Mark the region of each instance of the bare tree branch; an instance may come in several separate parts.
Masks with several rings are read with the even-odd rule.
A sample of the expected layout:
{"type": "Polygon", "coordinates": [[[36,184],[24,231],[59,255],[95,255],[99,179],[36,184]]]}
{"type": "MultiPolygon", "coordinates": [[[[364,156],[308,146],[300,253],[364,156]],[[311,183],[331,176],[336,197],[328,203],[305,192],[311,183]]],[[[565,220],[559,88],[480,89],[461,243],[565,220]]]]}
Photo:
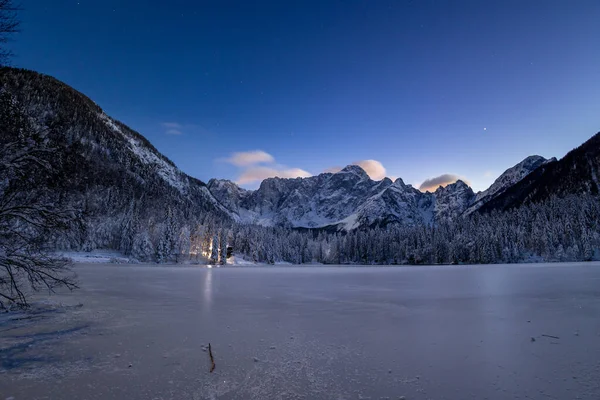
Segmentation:
{"type": "MultiPolygon", "coordinates": [[[[45,289],[51,291],[63,287],[71,290],[77,288],[75,276],[70,269],[71,260],[56,256],[48,251],[47,244],[52,235],[70,228],[76,221],[78,213],[74,209],[61,207],[56,195],[48,187],[46,180],[54,176],[55,149],[49,146],[43,138],[45,133],[35,129],[8,94],[0,92],[0,308],[7,308],[8,304],[20,307],[27,307],[30,292],[45,289]]],[[[0,8],[7,1],[0,0],[0,8]]]]}
{"type": "Polygon", "coordinates": [[[9,42],[11,35],[18,32],[19,22],[17,18],[17,13],[20,8],[15,5],[12,0],[0,0],[0,66],[6,65],[12,56],[12,52],[4,46],[9,42]]]}

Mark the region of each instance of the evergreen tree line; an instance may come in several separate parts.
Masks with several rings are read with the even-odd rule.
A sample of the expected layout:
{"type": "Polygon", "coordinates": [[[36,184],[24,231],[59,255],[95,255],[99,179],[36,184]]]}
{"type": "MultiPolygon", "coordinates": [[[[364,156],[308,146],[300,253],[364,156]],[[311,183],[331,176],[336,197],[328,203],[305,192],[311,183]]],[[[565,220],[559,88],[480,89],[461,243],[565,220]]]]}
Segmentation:
{"type": "Polygon", "coordinates": [[[331,233],[315,230],[303,231],[280,227],[266,227],[236,224],[208,214],[193,221],[169,206],[160,220],[154,217],[140,218],[140,208],[133,202],[124,214],[89,222],[88,230],[80,244],[64,242],[60,247],[81,248],[85,250],[108,247],[118,249],[135,260],[146,262],[173,262],[224,263],[228,246],[232,247],[234,255],[256,262],[271,264],[281,261],[297,264],[317,263],[330,264],[443,264],[463,263],[470,264],[507,263],[542,261],[586,261],[594,259],[600,244],[600,204],[596,195],[569,195],[563,198],[553,197],[542,203],[527,205],[507,211],[473,215],[451,221],[444,221],[432,226],[389,226],[385,228],[359,229],[348,232],[331,233]]]}

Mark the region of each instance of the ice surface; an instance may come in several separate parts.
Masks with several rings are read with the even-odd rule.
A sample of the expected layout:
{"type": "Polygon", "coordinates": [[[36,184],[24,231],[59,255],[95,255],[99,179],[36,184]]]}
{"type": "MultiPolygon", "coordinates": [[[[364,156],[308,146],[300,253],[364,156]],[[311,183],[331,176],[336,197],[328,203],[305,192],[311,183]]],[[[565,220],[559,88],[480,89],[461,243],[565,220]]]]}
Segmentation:
{"type": "Polygon", "coordinates": [[[67,306],[41,311],[32,318],[11,314],[0,315],[0,397],[20,399],[314,399],[477,399],[573,399],[596,400],[600,398],[600,263],[433,267],[240,267],[206,268],[87,264],[77,265],[81,290],[52,297],[50,301],[67,306]],[[207,347],[210,342],[217,369],[211,374],[207,347]]]}

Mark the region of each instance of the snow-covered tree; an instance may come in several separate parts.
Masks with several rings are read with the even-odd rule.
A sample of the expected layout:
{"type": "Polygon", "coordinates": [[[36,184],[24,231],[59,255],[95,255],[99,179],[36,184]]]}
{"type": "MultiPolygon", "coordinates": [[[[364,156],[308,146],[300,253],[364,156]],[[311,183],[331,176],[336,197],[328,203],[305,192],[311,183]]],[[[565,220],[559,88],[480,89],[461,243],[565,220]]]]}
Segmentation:
{"type": "Polygon", "coordinates": [[[210,260],[209,258],[211,264],[215,265],[218,263],[219,257],[219,236],[215,233],[213,236],[212,240],[212,244],[210,256],[210,260]]]}
{"type": "Polygon", "coordinates": [[[180,262],[180,258],[188,258],[190,253],[191,243],[191,236],[189,227],[185,224],[180,230],[177,242],[176,249],[176,262],[180,262]]]}
{"type": "Polygon", "coordinates": [[[228,235],[226,230],[222,229],[219,236],[219,242],[220,246],[219,253],[219,261],[221,265],[225,265],[226,264],[227,254],[227,239],[228,235]]]}
{"type": "Polygon", "coordinates": [[[144,262],[151,261],[155,253],[154,248],[149,235],[147,231],[143,231],[135,235],[133,242],[131,254],[134,258],[140,261],[144,262]]]}
{"type": "Polygon", "coordinates": [[[158,230],[159,234],[158,235],[158,239],[157,243],[155,247],[156,252],[155,253],[155,258],[157,263],[162,263],[167,262],[171,254],[171,242],[167,233],[166,232],[166,228],[164,224],[160,224],[158,230]]]}
{"type": "Polygon", "coordinates": [[[136,235],[138,227],[138,223],[136,214],[135,209],[135,202],[131,201],[128,211],[123,218],[120,231],[121,231],[120,250],[126,255],[131,254],[134,238],[136,235]]]}

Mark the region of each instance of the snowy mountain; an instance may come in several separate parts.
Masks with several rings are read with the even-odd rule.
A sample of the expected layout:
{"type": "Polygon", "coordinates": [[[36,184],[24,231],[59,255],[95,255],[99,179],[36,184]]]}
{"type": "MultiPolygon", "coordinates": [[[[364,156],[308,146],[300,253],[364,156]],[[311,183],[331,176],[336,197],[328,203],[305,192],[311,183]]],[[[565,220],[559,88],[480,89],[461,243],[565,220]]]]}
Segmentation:
{"type": "Polygon", "coordinates": [[[462,181],[440,188],[434,193],[423,193],[398,179],[394,183],[388,178],[378,181],[372,180],[360,166],[350,165],[336,173],[324,173],[313,177],[292,179],[274,178],[265,179],[256,191],[246,191],[229,181],[210,180],[208,187],[212,194],[242,222],[270,226],[284,226],[298,228],[315,228],[334,227],[338,229],[349,230],[359,227],[385,226],[390,223],[410,226],[433,223],[438,220],[454,218],[462,214],[471,203],[476,194],[462,181]]]}
{"type": "Polygon", "coordinates": [[[354,224],[346,218],[358,217],[361,209],[369,199],[381,194],[393,183],[388,179],[378,182],[371,180],[365,171],[357,166],[349,166],[337,173],[325,173],[314,177],[289,179],[270,178],[263,181],[257,191],[242,191],[234,183],[227,181],[209,181],[209,188],[215,197],[243,222],[254,223],[265,226],[280,226],[313,228],[339,224],[354,224]]]}
{"type": "Polygon", "coordinates": [[[491,186],[486,190],[477,194],[473,202],[464,213],[469,214],[477,210],[487,203],[503,194],[508,189],[523,179],[532,172],[542,166],[549,163],[556,162],[555,158],[549,159],[536,155],[528,157],[511,168],[507,169],[501,176],[497,178],[491,186]]]}
{"type": "Polygon", "coordinates": [[[460,180],[445,187],[440,187],[433,193],[424,193],[398,179],[394,182],[387,178],[374,182],[360,166],[350,165],[336,173],[324,173],[313,177],[292,179],[272,178],[264,180],[258,190],[250,191],[239,188],[235,183],[224,180],[210,180],[208,187],[211,192],[232,214],[233,218],[242,222],[267,226],[280,226],[298,228],[325,228],[348,231],[360,227],[385,226],[389,224],[408,226],[436,224],[436,222],[452,220],[476,211],[505,192],[532,172],[543,166],[556,161],[537,156],[531,156],[504,172],[487,191],[475,194],[467,184],[460,180]]]}

